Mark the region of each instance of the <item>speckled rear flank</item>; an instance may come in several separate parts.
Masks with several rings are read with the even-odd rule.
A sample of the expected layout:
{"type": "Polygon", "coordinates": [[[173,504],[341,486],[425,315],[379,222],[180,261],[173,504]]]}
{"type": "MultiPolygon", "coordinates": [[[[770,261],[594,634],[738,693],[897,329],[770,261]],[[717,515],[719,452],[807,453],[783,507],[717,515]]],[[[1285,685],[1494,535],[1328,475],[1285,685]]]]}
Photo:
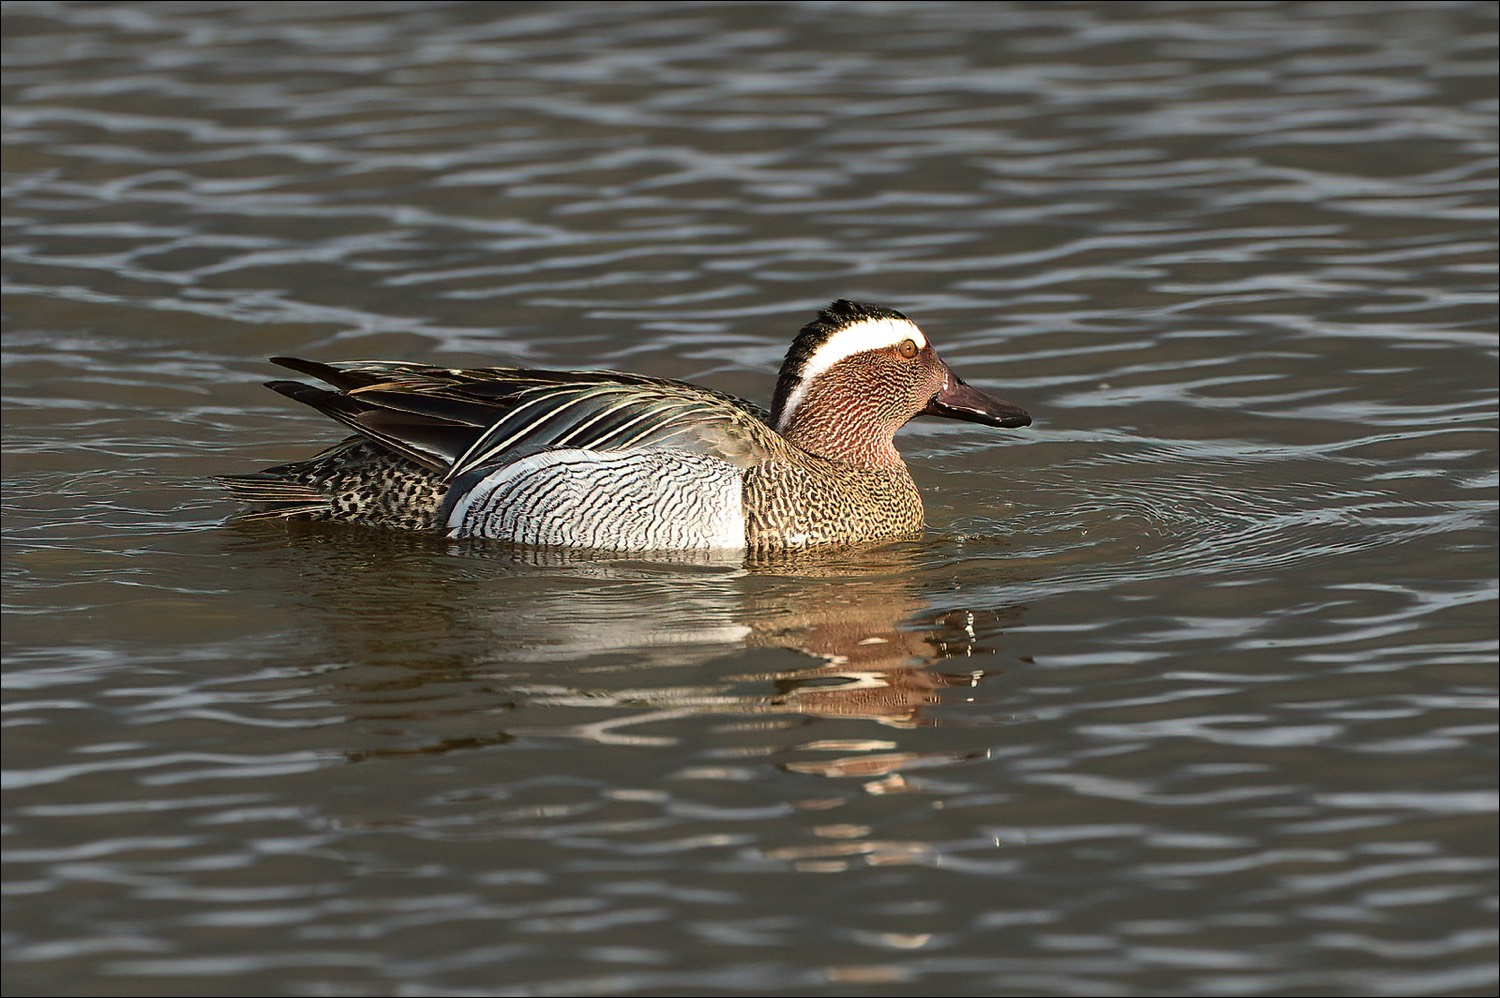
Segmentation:
{"type": "Polygon", "coordinates": [[[280,465],[254,474],[222,477],[218,481],[236,498],[255,507],[249,516],[262,518],[279,517],[342,521],[395,529],[432,530],[441,526],[438,514],[447,486],[439,475],[371,441],[354,436],[308,460],[280,465]]]}

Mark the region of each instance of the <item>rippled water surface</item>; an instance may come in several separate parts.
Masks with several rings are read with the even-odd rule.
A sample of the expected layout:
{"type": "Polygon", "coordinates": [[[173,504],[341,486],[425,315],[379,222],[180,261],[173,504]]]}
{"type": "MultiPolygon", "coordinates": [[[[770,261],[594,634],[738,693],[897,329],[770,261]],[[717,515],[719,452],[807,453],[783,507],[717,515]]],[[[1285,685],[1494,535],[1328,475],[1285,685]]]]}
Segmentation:
{"type": "Polygon", "coordinates": [[[1496,985],[1496,6],[1491,3],[622,3],[6,3],[4,34],[4,957],[7,994],[1033,994],[1492,994],[1496,985]],[[923,540],[768,567],[531,561],[354,528],[241,524],[206,478],[307,455],[340,435],[332,423],[263,389],[269,354],[626,369],[698,381],[764,401],[792,332],[835,296],[881,302],[912,314],[964,377],[1033,410],[1026,431],[918,420],[900,438],[928,504],[923,540]]]}

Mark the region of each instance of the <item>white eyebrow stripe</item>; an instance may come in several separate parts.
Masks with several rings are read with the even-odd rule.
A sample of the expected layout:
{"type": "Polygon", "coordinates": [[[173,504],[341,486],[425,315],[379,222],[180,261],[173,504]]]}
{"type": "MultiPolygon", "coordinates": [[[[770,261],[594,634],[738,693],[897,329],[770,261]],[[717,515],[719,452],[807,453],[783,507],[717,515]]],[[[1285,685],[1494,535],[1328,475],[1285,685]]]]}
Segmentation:
{"type": "Polygon", "coordinates": [[[814,352],[803,367],[801,380],[788,397],[777,425],[778,431],[784,430],[814,380],[840,361],[859,353],[894,346],[908,339],[914,340],[919,350],[928,346],[925,336],[916,325],[908,320],[880,317],[859,320],[833,334],[827,341],[814,352]]]}

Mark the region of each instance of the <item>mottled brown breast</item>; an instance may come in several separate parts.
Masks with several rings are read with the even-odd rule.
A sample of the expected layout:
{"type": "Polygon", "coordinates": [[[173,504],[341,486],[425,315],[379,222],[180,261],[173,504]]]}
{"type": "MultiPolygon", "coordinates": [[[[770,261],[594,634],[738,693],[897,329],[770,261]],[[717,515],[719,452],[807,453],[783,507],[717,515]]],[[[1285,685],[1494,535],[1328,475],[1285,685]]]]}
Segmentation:
{"type": "Polygon", "coordinates": [[[922,530],[923,508],[919,492],[904,466],[865,468],[803,454],[801,461],[768,460],[746,470],[744,480],[747,549],[752,553],[844,544],[909,536],[922,530]]]}

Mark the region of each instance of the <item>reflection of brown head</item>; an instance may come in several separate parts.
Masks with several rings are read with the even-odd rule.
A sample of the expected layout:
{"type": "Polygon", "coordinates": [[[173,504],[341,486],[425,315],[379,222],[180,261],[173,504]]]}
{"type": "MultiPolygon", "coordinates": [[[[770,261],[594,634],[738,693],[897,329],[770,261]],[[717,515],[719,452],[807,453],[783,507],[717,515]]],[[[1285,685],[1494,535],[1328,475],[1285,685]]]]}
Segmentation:
{"type": "MultiPolygon", "coordinates": [[[[942,689],[973,686],[994,671],[976,667],[978,662],[996,654],[993,648],[977,643],[972,625],[975,615],[967,611],[952,611],[918,622],[903,618],[879,620],[846,616],[821,623],[800,631],[753,637],[825,658],[826,664],[772,676],[779,694],[773,702],[781,709],[823,716],[864,717],[906,727],[924,723],[923,708],[940,702],[942,689]]],[[[985,614],[995,621],[999,614],[985,614]]]]}

